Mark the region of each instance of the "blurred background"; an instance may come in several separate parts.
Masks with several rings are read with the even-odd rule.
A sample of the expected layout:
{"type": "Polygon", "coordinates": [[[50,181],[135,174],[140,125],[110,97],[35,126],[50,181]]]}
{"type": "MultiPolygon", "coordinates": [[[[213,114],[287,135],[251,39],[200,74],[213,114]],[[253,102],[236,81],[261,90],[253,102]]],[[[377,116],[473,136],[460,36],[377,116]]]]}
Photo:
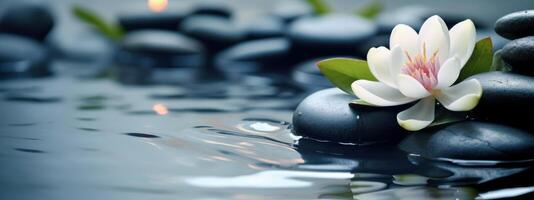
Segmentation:
{"type": "MultiPolygon", "coordinates": [[[[394,146],[361,146],[353,144],[380,144],[385,139],[397,142],[407,135],[389,130],[399,129],[391,111],[375,113],[372,109],[353,112],[347,102],[353,101],[353,96],[333,94],[335,103],[321,99],[305,105],[312,110],[316,108],[318,122],[335,126],[340,122],[343,131],[355,129],[364,131],[352,135],[344,132],[333,142],[312,139],[293,132],[292,117],[296,107],[310,93],[333,86],[320,72],[316,65],[319,60],[338,56],[364,58],[371,47],[388,46],[390,31],[399,23],[411,25],[417,31],[427,17],[439,14],[449,27],[468,18],[472,19],[477,27],[477,39],[492,37],[495,52],[509,41],[495,33],[494,24],[497,19],[511,12],[534,8],[534,0],[450,0],[446,1],[388,0],[50,0],[0,0],[0,143],[0,199],[293,199],[353,199],[353,195],[368,193],[367,199],[472,199],[479,194],[502,195],[500,189],[510,187],[510,182],[529,187],[526,192],[532,193],[532,181],[523,177],[532,177],[532,168],[460,167],[447,163],[428,164],[394,146]]],[[[505,109],[512,114],[495,113],[501,117],[516,116],[519,109],[505,109]]],[[[317,128],[318,132],[330,133],[327,126],[317,128]]]]}

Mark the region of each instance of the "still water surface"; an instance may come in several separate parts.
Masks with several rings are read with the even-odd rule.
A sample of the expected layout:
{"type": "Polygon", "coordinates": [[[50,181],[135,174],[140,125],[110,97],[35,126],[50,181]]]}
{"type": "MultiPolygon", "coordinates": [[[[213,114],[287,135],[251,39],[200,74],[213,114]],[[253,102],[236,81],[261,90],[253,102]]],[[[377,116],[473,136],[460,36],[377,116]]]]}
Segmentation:
{"type": "Polygon", "coordinates": [[[0,199],[411,199],[492,199],[516,197],[529,198],[534,190],[532,182],[533,172],[530,165],[501,166],[497,163],[484,166],[464,166],[442,161],[432,161],[404,152],[392,145],[364,146],[338,144],[302,138],[291,133],[291,112],[306,93],[295,87],[290,87],[271,82],[237,83],[233,82],[182,86],[124,86],[109,80],[81,80],[69,78],[51,78],[53,79],[8,81],[0,83],[0,112],[3,116],[0,125],[0,199]]]}

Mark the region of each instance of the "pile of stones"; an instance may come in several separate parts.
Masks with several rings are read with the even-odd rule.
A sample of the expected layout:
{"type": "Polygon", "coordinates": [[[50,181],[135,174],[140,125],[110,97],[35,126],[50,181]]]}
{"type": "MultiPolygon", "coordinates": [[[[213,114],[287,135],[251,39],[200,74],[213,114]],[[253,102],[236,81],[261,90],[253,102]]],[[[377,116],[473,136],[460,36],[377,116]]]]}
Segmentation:
{"type": "Polygon", "coordinates": [[[439,158],[469,160],[524,161],[534,159],[534,126],[532,126],[532,115],[534,111],[534,79],[531,66],[534,61],[534,10],[517,12],[507,15],[497,21],[495,29],[501,36],[512,40],[503,47],[501,51],[503,60],[512,67],[511,72],[498,71],[483,73],[470,77],[479,80],[483,88],[483,94],[478,105],[473,111],[464,113],[467,120],[427,128],[417,132],[409,132],[404,130],[397,124],[396,117],[397,113],[412,105],[405,105],[389,107],[370,107],[349,104],[356,98],[335,88],[321,90],[309,96],[300,103],[293,115],[293,131],[298,135],[308,138],[345,143],[364,144],[386,144],[398,145],[402,150],[429,158],[439,158]]]}

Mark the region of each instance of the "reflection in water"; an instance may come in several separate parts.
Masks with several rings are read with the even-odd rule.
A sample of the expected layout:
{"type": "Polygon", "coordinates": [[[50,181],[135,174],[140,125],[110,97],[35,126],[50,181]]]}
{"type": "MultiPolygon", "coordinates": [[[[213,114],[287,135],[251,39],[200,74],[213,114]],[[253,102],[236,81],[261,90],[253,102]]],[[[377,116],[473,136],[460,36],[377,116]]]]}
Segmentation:
{"type": "Polygon", "coordinates": [[[156,104],[154,104],[152,108],[154,111],[155,112],[159,115],[165,115],[169,113],[167,112],[169,112],[167,108],[164,104],[158,103],[156,104]]]}
{"type": "Polygon", "coordinates": [[[245,175],[232,177],[197,177],[186,180],[187,183],[197,187],[220,188],[299,188],[311,186],[314,182],[302,180],[307,178],[314,179],[350,179],[353,175],[346,172],[324,172],[302,171],[268,170],[270,171],[264,171],[249,175],[245,175]]]}
{"type": "MultiPolygon", "coordinates": [[[[290,120],[293,109],[302,97],[298,89],[267,83],[263,85],[230,84],[226,87],[198,86],[169,87],[164,86],[128,87],[104,80],[79,81],[59,79],[17,82],[17,88],[39,88],[39,90],[19,90],[16,95],[10,90],[0,93],[0,111],[11,115],[2,117],[0,136],[0,160],[3,168],[0,172],[1,199],[33,199],[47,197],[54,199],[75,199],[79,197],[94,199],[151,199],[155,198],[172,199],[178,197],[184,199],[354,199],[450,199],[495,198],[532,195],[532,180],[524,179],[534,175],[531,163],[515,163],[486,165],[466,164],[445,160],[428,160],[404,153],[395,146],[368,146],[346,145],[298,137],[292,134],[290,120]],[[56,100],[47,101],[51,97],[56,100]]],[[[8,81],[1,88],[15,88],[8,81]]]]}

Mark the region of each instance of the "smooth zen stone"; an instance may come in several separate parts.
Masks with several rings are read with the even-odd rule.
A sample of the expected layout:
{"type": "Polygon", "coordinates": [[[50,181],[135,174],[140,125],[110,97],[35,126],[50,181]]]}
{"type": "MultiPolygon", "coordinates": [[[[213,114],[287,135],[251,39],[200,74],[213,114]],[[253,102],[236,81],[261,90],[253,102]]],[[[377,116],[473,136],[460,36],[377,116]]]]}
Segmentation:
{"type": "Polygon", "coordinates": [[[365,146],[357,145],[347,145],[331,142],[318,141],[313,139],[301,138],[293,146],[303,158],[304,162],[296,166],[296,169],[320,171],[342,171],[377,174],[377,178],[391,179],[391,175],[398,174],[413,174],[416,170],[416,166],[412,165],[408,159],[405,152],[401,151],[395,145],[369,145],[365,146]]]}
{"type": "Polygon", "coordinates": [[[216,59],[216,66],[219,70],[230,73],[248,73],[262,71],[284,70],[290,68],[285,62],[291,58],[288,55],[290,51],[290,44],[288,40],[284,38],[271,38],[269,39],[265,39],[249,41],[240,43],[225,50],[218,55],[216,59]]]}
{"type": "Polygon", "coordinates": [[[383,46],[389,48],[389,46],[390,34],[379,34],[381,35],[376,35],[365,41],[360,45],[358,46],[358,50],[356,54],[356,56],[360,57],[361,58],[366,58],[369,50],[374,47],[378,47],[383,46]]]}
{"type": "Polygon", "coordinates": [[[415,30],[419,30],[424,21],[425,20],[423,16],[426,16],[428,12],[428,8],[420,6],[407,6],[388,12],[384,12],[376,18],[377,24],[379,28],[379,32],[383,34],[390,34],[394,27],[399,24],[405,24],[411,27],[415,30]]]}
{"type": "Polygon", "coordinates": [[[501,54],[503,61],[511,65],[514,71],[531,75],[534,75],[534,36],[530,36],[511,41],[502,48],[501,54]]]}
{"type": "Polygon", "coordinates": [[[313,15],[313,10],[310,5],[305,3],[301,1],[280,1],[273,7],[275,8],[271,11],[271,15],[282,20],[285,23],[289,23],[299,18],[313,15]]]}
{"type": "Polygon", "coordinates": [[[186,15],[179,13],[148,13],[146,14],[140,14],[120,15],[118,20],[121,26],[124,30],[128,32],[137,30],[148,29],[174,30],[175,30],[186,15]]]}
{"type": "Polygon", "coordinates": [[[120,48],[115,59],[119,76],[119,81],[126,84],[144,84],[159,83],[172,84],[192,81],[194,71],[204,64],[204,50],[201,44],[190,38],[175,32],[159,30],[143,30],[127,33],[120,44],[120,48]]]}
{"type": "Polygon", "coordinates": [[[249,40],[269,38],[276,37],[283,37],[285,32],[284,29],[285,26],[281,19],[270,16],[265,16],[254,19],[250,21],[245,24],[245,28],[246,39],[249,40]]]}
{"type": "Polygon", "coordinates": [[[181,34],[174,32],[158,30],[144,30],[140,31],[137,31],[126,34],[121,43],[121,48],[128,51],[145,53],[154,54],[191,54],[198,53],[202,50],[202,46],[196,41],[181,34]]]}
{"type": "Polygon", "coordinates": [[[316,139],[347,143],[366,144],[381,142],[396,142],[408,134],[398,124],[396,118],[397,113],[406,108],[406,106],[386,107],[350,106],[348,104],[356,98],[347,94],[336,88],[332,88],[319,91],[305,98],[298,106],[293,115],[293,131],[298,135],[316,139]]]}
{"type": "Polygon", "coordinates": [[[43,5],[32,3],[24,2],[26,3],[17,3],[3,10],[4,12],[2,16],[0,16],[0,32],[6,33],[10,33],[24,36],[32,38],[41,41],[45,40],[45,39],[54,26],[54,19],[49,9],[43,5]]]}
{"type": "Polygon", "coordinates": [[[242,40],[245,35],[244,31],[229,19],[206,15],[191,16],[184,20],[180,26],[180,28],[185,34],[190,36],[204,43],[212,48],[219,48],[226,47],[229,45],[234,44],[242,40]]]}
{"type": "Polygon", "coordinates": [[[204,1],[199,3],[194,7],[194,8],[189,15],[189,16],[200,15],[207,15],[224,18],[231,18],[232,16],[232,11],[225,2],[226,1],[204,1]]]}
{"type": "Polygon", "coordinates": [[[317,66],[317,62],[318,62],[327,58],[316,58],[301,63],[296,66],[292,74],[293,80],[301,87],[306,89],[310,91],[316,91],[322,89],[328,88],[334,86],[329,80],[324,77],[317,66]]]}
{"type": "Polygon", "coordinates": [[[328,14],[330,15],[326,15],[302,18],[289,25],[288,35],[293,44],[296,52],[304,55],[305,56],[323,56],[335,54],[346,54],[350,55],[355,53],[358,45],[368,39],[377,32],[377,28],[375,24],[365,19],[350,15],[328,14]]]}
{"type": "Polygon", "coordinates": [[[475,114],[483,119],[510,124],[516,126],[520,126],[532,129],[531,117],[534,112],[534,107],[532,104],[534,101],[534,77],[526,76],[512,73],[500,72],[490,72],[486,73],[478,74],[472,77],[478,80],[481,84],[483,89],[483,93],[478,105],[474,110],[475,114]]]}
{"type": "Polygon", "coordinates": [[[399,145],[401,149],[410,153],[418,154],[427,158],[440,158],[466,160],[501,160],[506,161],[534,159],[534,134],[510,127],[501,125],[471,121],[467,121],[427,130],[420,133],[412,134],[402,141],[399,145]]]}
{"type": "Polygon", "coordinates": [[[16,35],[6,34],[0,34],[0,78],[25,77],[42,76],[49,75],[50,73],[48,66],[49,59],[48,58],[46,49],[41,44],[34,40],[16,35]]]}
{"type": "Polygon", "coordinates": [[[527,36],[531,36],[534,35],[534,10],[527,10],[523,11],[519,11],[504,16],[497,20],[495,24],[495,31],[502,36],[509,39],[515,39],[527,36]]]}

